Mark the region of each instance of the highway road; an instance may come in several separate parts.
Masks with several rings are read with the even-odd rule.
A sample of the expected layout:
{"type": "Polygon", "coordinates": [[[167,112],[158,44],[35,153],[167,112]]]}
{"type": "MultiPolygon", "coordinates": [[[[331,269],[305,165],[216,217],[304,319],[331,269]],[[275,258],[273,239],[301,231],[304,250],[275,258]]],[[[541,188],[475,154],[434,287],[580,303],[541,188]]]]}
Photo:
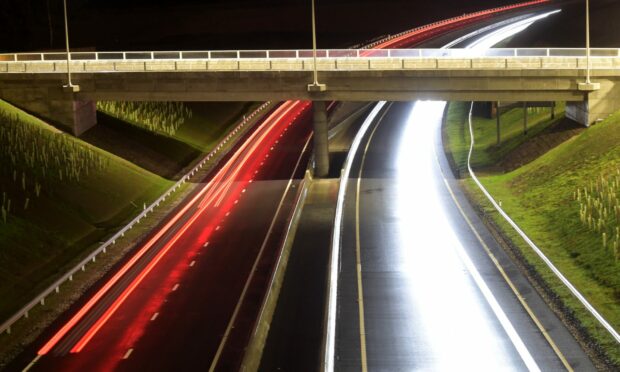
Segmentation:
{"type": "MultiPolygon", "coordinates": [[[[345,184],[340,239],[340,254],[335,327],[334,371],[396,370],[481,371],[526,370],[533,371],[596,370],[590,360],[561,322],[546,305],[499,246],[468,204],[451,172],[442,150],[441,124],[446,102],[385,103],[380,102],[359,136],[359,147],[353,153],[349,177],[345,184]]],[[[486,48],[527,28],[527,22],[506,24],[495,30],[469,36],[466,44],[473,48],[486,48]]]]}
{"type": "MultiPolygon", "coordinates": [[[[236,370],[266,290],[273,263],[280,247],[281,239],[309,154],[311,135],[311,107],[308,102],[288,101],[280,105],[229,157],[181,206],[128,257],[93,289],[40,339],[36,352],[20,359],[31,370],[83,371],[88,370],[236,370]]],[[[343,369],[354,366],[362,359],[355,355],[355,343],[345,339],[346,346],[340,355],[343,369]]],[[[373,244],[374,221],[360,219],[356,226],[370,236],[364,236],[364,246],[373,244]]],[[[390,183],[389,166],[375,170],[383,175],[382,182],[390,183]]],[[[366,175],[368,165],[374,162],[371,155],[357,167],[366,175]]],[[[370,347],[375,343],[369,333],[368,344],[371,356],[384,351],[370,347]]],[[[398,105],[387,113],[398,123],[398,105]]],[[[375,193],[373,187],[364,190],[362,200],[375,193]]],[[[369,141],[368,154],[372,153],[379,140],[369,141]]],[[[400,247],[393,241],[385,241],[391,248],[385,254],[400,247]]],[[[338,327],[354,333],[345,320],[338,327]]],[[[515,360],[515,356],[503,342],[505,353],[515,360]]],[[[351,221],[346,217],[345,237],[351,221]]],[[[384,337],[392,337],[393,333],[381,331],[384,337]]],[[[407,342],[397,342],[404,351],[407,342]]],[[[386,126],[394,129],[403,123],[386,126]]],[[[378,128],[376,138],[383,138],[378,128]]],[[[393,198],[391,206],[399,205],[393,198]]],[[[371,216],[368,210],[363,216],[371,216]]]]}
{"type": "Polygon", "coordinates": [[[309,102],[289,101],[282,104],[266,118],[211,176],[207,177],[192,195],[129,257],[94,289],[59,322],[57,329],[42,338],[38,354],[30,370],[94,371],[101,370],[232,370],[237,368],[268,284],[273,262],[279,251],[282,233],[297,194],[297,186],[304,173],[309,154],[311,135],[311,106],[309,102]]]}

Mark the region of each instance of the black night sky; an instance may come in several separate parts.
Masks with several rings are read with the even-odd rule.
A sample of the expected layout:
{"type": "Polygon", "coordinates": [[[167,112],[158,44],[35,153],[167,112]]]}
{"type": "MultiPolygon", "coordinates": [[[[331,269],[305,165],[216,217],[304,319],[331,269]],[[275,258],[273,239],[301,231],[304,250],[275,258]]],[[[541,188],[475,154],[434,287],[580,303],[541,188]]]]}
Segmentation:
{"type": "MultiPolygon", "coordinates": [[[[69,5],[71,44],[74,50],[98,50],[227,49],[310,48],[310,0],[207,0],[67,0],[69,5]]],[[[470,1],[440,0],[424,1],[402,0],[317,0],[319,48],[345,48],[386,34],[395,33],[423,24],[468,12],[514,3],[514,0],[480,0],[470,1]]],[[[24,51],[57,50],[64,48],[62,8],[62,0],[0,0],[0,24],[3,30],[0,34],[0,52],[24,51]]],[[[534,42],[546,46],[580,46],[583,42],[582,27],[583,9],[580,1],[558,1],[568,5],[556,22],[545,23],[546,30],[536,35],[547,35],[537,41],[523,40],[523,44],[534,42]]],[[[619,13],[620,8],[618,0],[592,0],[593,25],[593,42],[595,46],[615,46],[620,29],[615,22],[596,22],[597,16],[608,17],[610,13],[619,13]],[[595,29],[598,23],[605,24],[605,30],[595,29]]]]}

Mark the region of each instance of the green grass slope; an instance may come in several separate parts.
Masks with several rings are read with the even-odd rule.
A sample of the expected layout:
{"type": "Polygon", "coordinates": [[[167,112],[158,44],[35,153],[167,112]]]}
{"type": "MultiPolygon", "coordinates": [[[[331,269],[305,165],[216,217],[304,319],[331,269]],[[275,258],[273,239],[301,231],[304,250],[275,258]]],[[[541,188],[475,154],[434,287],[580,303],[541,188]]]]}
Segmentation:
{"type": "MultiPolygon", "coordinates": [[[[0,221],[0,299],[0,319],[4,319],[17,309],[19,304],[26,302],[49,283],[54,274],[62,272],[86,251],[87,247],[95,245],[136,215],[144,206],[158,197],[172,182],[142,169],[127,161],[59,131],[53,127],[5,102],[0,101],[0,111],[17,115],[24,125],[39,129],[52,136],[65,136],[70,143],[90,149],[107,163],[104,169],[90,172],[79,180],[66,180],[51,179],[43,186],[39,197],[33,197],[26,210],[16,202],[18,197],[13,189],[14,206],[6,222],[0,221]]],[[[3,179],[0,183],[0,188],[8,188],[7,182],[12,180],[3,179]]]]}
{"type": "MultiPolygon", "coordinates": [[[[497,142],[496,119],[491,119],[473,116],[473,127],[475,139],[474,153],[472,155],[472,167],[477,168],[493,168],[502,160],[526,141],[537,136],[546,129],[553,125],[558,119],[551,119],[548,108],[529,108],[528,119],[528,133],[523,135],[523,110],[519,107],[503,113],[501,117],[501,141],[498,146],[497,142]]],[[[468,122],[468,116],[471,102],[453,102],[448,105],[446,122],[450,124],[444,127],[444,137],[446,141],[446,150],[461,170],[466,170],[466,164],[470,141],[468,122]]],[[[561,117],[565,106],[559,103],[556,107],[556,117],[561,117]]]]}
{"type": "Polygon", "coordinates": [[[616,173],[620,166],[620,113],[561,145],[529,164],[507,174],[483,177],[482,181],[496,198],[502,201],[505,209],[541,246],[545,251],[561,260],[567,260],[571,264],[566,266],[567,273],[573,274],[582,284],[581,288],[591,289],[590,298],[615,326],[620,329],[620,265],[615,259],[611,250],[603,247],[600,234],[583,225],[580,220],[579,211],[579,203],[574,200],[573,194],[577,188],[587,187],[603,175],[608,176],[616,173]]]}

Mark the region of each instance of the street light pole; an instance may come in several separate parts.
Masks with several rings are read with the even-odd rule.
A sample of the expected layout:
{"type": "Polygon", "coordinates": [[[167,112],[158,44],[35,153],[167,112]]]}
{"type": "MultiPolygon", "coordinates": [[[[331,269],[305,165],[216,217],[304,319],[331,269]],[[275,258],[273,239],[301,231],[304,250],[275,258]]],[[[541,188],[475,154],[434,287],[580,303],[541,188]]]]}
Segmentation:
{"type": "Polygon", "coordinates": [[[595,91],[600,89],[600,83],[593,83],[591,80],[591,58],[590,35],[590,19],[589,4],[589,0],[585,0],[586,12],[586,75],[586,81],[583,83],[578,83],[578,90],[588,93],[595,91]]]}
{"type": "Polygon", "coordinates": [[[312,29],[313,51],[313,56],[314,78],[314,84],[317,85],[318,83],[318,75],[316,61],[317,56],[316,33],[316,19],[315,4],[315,0],[312,0],[312,29]]]}
{"type": "Polygon", "coordinates": [[[311,0],[312,6],[312,30],[313,52],[313,83],[308,86],[308,91],[313,92],[320,92],[326,90],[326,85],[318,83],[317,58],[317,54],[316,31],[316,19],[315,4],[315,0],[311,0]]]}
{"type": "Polygon", "coordinates": [[[67,60],[67,85],[63,86],[67,91],[74,92],[79,92],[79,85],[73,85],[71,77],[71,73],[70,64],[71,60],[70,51],[69,39],[68,22],[67,9],[66,0],[63,0],[64,15],[65,37],[66,46],[67,60]]]}
{"type": "Polygon", "coordinates": [[[591,70],[590,51],[590,27],[589,4],[589,0],[586,0],[586,61],[587,65],[586,78],[586,84],[590,84],[591,82],[590,73],[591,75],[590,68],[591,70]]]}

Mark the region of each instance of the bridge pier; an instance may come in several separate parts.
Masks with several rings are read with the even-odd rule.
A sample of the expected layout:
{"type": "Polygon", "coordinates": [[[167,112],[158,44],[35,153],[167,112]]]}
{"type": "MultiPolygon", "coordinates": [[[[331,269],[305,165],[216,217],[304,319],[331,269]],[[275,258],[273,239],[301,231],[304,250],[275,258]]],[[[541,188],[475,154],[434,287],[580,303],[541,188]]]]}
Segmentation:
{"type": "Polygon", "coordinates": [[[315,162],[316,166],[315,171],[315,177],[326,177],[329,173],[329,158],[328,135],[328,131],[327,114],[325,101],[313,101],[313,122],[314,138],[313,138],[315,162]]]}
{"type": "Polygon", "coordinates": [[[0,99],[1,98],[22,109],[45,120],[74,135],[79,136],[95,125],[96,125],[96,102],[91,100],[78,100],[73,93],[63,91],[61,85],[56,88],[44,88],[40,87],[13,89],[1,89],[0,99]]]}

